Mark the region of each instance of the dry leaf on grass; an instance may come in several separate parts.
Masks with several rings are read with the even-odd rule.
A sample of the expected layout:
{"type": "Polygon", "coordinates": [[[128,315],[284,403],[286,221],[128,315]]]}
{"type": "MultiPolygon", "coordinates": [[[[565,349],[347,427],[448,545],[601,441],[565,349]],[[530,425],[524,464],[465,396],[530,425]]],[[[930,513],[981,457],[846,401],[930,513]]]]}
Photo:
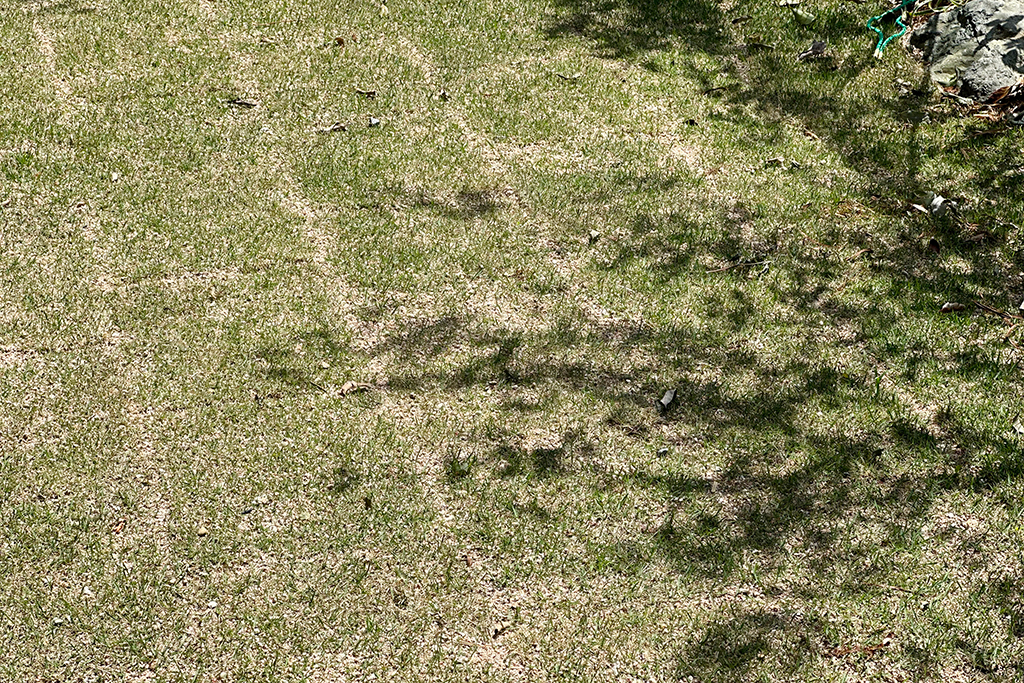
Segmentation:
{"type": "Polygon", "coordinates": [[[369,384],[350,381],[345,382],[340,388],[339,391],[342,396],[346,396],[350,394],[367,391],[373,387],[369,384]]]}
{"type": "Polygon", "coordinates": [[[667,413],[669,409],[675,400],[677,391],[674,389],[670,389],[665,392],[662,398],[657,401],[655,405],[659,413],[663,414],[667,413]]]}
{"type": "Polygon", "coordinates": [[[343,132],[349,130],[346,124],[338,122],[330,126],[316,131],[319,134],[327,134],[335,132],[343,132]]]}
{"type": "Polygon", "coordinates": [[[818,40],[813,42],[809,48],[798,55],[797,61],[803,61],[807,59],[820,57],[824,55],[827,47],[826,41],[818,40]]]}
{"type": "Polygon", "coordinates": [[[511,628],[512,624],[509,620],[503,620],[492,625],[490,629],[492,638],[496,639],[503,635],[511,628]]]}

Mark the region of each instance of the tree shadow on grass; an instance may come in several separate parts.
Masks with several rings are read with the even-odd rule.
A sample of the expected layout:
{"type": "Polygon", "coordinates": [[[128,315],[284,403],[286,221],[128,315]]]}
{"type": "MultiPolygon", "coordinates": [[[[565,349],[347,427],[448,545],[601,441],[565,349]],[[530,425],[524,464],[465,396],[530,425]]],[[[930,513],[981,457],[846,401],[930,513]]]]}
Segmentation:
{"type": "MultiPolygon", "coordinates": [[[[744,125],[751,149],[778,142],[781,121],[797,120],[843,158],[845,164],[869,181],[864,196],[900,197],[899,211],[907,200],[927,190],[942,192],[943,188],[923,187],[920,173],[926,152],[921,147],[920,125],[961,114],[935,108],[927,75],[919,83],[898,85],[903,95],[853,100],[845,94],[853,83],[879,63],[870,56],[872,35],[864,26],[870,12],[862,7],[839,3],[821,3],[814,9],[819,18],[809,27],[800,27],[783,7],[751,1],[732,3],[727,10],[722,3],[648,0],[559,0],[556,16],[543,28],[551,40],[575,36],[589,42],[598,58],[638,61],[654,67],[661,52],[679,53],[681,62],[674,67],[705,90],[705,96],[724,105],[711,114],[713,120],[725,120],[744,125]],[[819,38],[830,44],[825,59],[797,61],[797,53],[819,38]],[[768,41],[773,49],[751,49],[768,41]],[[702,55],[711,61],[694,61],[692,55],[702,55]],[[730,83],[721,84],[723,71],[729,75],[730,83]]],[[[1005,182],[1019,163],[1014,161],[1017,146],[993,138],[960,136],[951,143],[948,152],[964,152],[964,167],[980,174],[979,187],[1008,206],[1024,207],[1024,184],[1005,182]]]]}
{"type": "Polygon", "coordinates": [[[61,14],[80,15],[97,13],[99,9],[91,3],[85,3],[74,0],[62,0],[58,2],[44,3],[40,3],[33,0],[20,0],[20,3],[28,7],[28,11],[34,14],[61,14]]]}
{"type": "MultiPolygon", "coordinates": [[[[738,86],[706,94],[722,105],[711,115],[754,131],[743,152],[780,141],[777,123],[794,119],[822,141],[860,181],[848,194],[852,205],[868,206],[896,228],[883,235],[844,234],[842,216],[836,216],[835,241],[825,244],[780,234],[757,206],[712,207],[698,198],[696,212],[636,210],[597,268],[606,275],[649,264],[659,286],[696,276],[695,252],[738,267],[715,274],[719,279],[692,313],[696,323],[595,321],[583,311],[543,330],[510,329],[459,311],[407,326],[366,353],[395,359],[388,385],[395,391],[460,392],[495,386],[495,409],[512,425],[522,416],[565,406],[536,396],[542,390],[585,399],[600,412],[581,416],[582,431],[566,432],[541,445],[519,441],[513,429],[479,437],[484,458],[504,463],[495,476],[574,477],[593,486],[634,485],[665,499],[671,522],[656,535],[621,539],[597,564],[612,571],[635,572],[653,558],[686,575],[701,575],[729,584],[752,560],[764,574],[795,564],[821,580],[794,582],[783,589],[809,605],[827,598],[870,601],[893,577],[919,571],[909,549],[921,541],[920,525],[940,502],[956,493],[1019,509],[1012,496],[1022,473],[1019,440],[978,426],[981,421],[950,411],[924,412],[912,384],[933,351],[918,338],[884,338],[910,315],[923,326],[935,323],[935,301],[964,300],[1001,286],[999,269],[985,266],[989,248],[966,243],[967,220],[907,219],[908,200],[927,188],[922,181],[925,99],[916,95],[860,103],[841,96],[844,88],[869,68],[867,57],[799,64],[781,52],[741,53],[728,37],[731,19],[712,3],[564,0],[549,36],[577,35],[593,42],[598,56],[641,60],[668,46],[669,35],[694,51],[725,59],[738,86]],[[831,334],[801,336],[793,353],[765,354],[743,343],[761,321],[746,284],[758,277],[745,262],[767,261],[786,277],[759,281],[799,324],[815,319],[831,334]],[[699,475],[694,467],[617,469],[602,466],[599,432],[607,427],[646,445],[655,434],[683,425],[679,444],[689,457],[715,459],[717,469],[699,475]],[[841,344],[855,346],[878,365],[890,364],[903,376],[885,387],[863,372],[847,374],[830,357],[841,344]],[[853,267],[863,267],[866,291],[859,303],[833,296],[853,267]],[[913,233],[936,234],[956,259],[936,259],[913,233]],[[667,383],[677,389],[676,403],[666,416],[652,408],[667,383]],[[718,372],[713,380],[692,370],[702,363],[718,372]],[[828,414],[819,419],[807,419],[808,404],[828,414]],[[878,120],[897,127],[896,132],[876,130],[878,120]],[[799,86],[803,77],[819,79],[815,88],[799,86]],[[845,413],[859,410],[869,414],[851,422],[845,413]],[[636,357],[627,370],[619,360],[636,357]],[[848,339],[833,333],[849,327],[848,339]]],[[[757,674],[770,661],[775,675],[796,671],[814,656],[811,644],[831,646],[816,618],[743,606],[700,633],[679,651],[680,675],[729,681],[757,674]]],[[[979,174],[979,187],[1004,201],[1024,205],[1024,189],[1000,185],[1019,164],[1004,146],[971,141],[967,153],[996,166],[979,174]]],[[[967,345],[936,372],[942,381],[989,381],[1020,368],[967,345]]],[[[1006,611],[1011,624],[1024,623],[1020,605],[1002,606],[1008,593],[1022,585],[1019,570],[974,583],[977,611],[1006,611]]],[[[608,194],[644,190],[653,206],[680,186],[678,175],[653,172],[646,178],[624,174],[608,183],[608,194]]],[[[985,668],[1020,667],[1016,654],[994,655],[977,633],[966,631],[956,648],[985,668]]],[[[487,204],[467,196],[464,209],[426,205],[453,218],[473,219],[490,213],[487,204]]],[[[825,27],[842,38],[864,30],[849,12],[831,13],[825,27]]],[[[695,67],[692,75],[710,89],[716,82],[695,67]]],[[[932,649],[906,655],[926,666],[932,649]]],[[[951,561],[967,567],[972,561],[966,548],[951,561]]],[[[1021,391],[1020,379],[1008,378],[998,387],[1021,391]]],[[[757,8],[740,2],[734,15],[757,8]]]]}
{"type": "MultiPolygon", "coordinates": [[[[826,598],[867,599],[908,569],[906,554],[886,552],[918,544],[919,528],[941,498],[963,491],[1013,504],[1005,484],[1024,475],[1019,443],[1008,436],[979,431],[972,422],[950,411],[928,423],[893,393],[879,392],[865,376],[850,376],[816,355],[814,345],[784,364],[744,347],[714,348],[715,336],[725,330],[736,336],[750,324],[740,304],[735,315],[722,315],[713,333],[663,325],[599,324],[582,317],[545,331],[510,330],[467,314],[452,314],[408,326],[367,353],[396,359],[389,387],[395,391],[458,392],[494,387],[494,407],[510,426],[520,417],[563,407],[547,401],[523,398],[540,390],[587,398],[608,414],[582,415],[579,427],[543,444],[524,442],[514,430],[476,435],[481,460],[498,478],[525,477],[524,482],[571,477],[598,488],[625,485],[657,492],[674,512],[668,527],[593,551],[596,570],[635,574],[656,557],[685,575],[697,574],[729,585],[754,557],[761,572],[784,571],[797,552],[805,572],[834,579],[784,586],[790,596],[811,603],[826,598]],[[643,468],[625,472],[604,467],[600,431],[610,427],[644,443],[658,426],[686,424],[704,443],[679,445],[695,458],[711,449],[719,460],[715,471],[702,475],[686,470],[661,473],[643,468]],[[865,404],[887,417],[874,428],[846,431],[840,419],[831,429],[802,421],[801,412],[812,401],[841,416],[847,405],[865,404]],[[677,399],[668,415],[658,415],[652,404],[664,388],[656,377],[673,376],[677,399]],[[687,373],[700,360],[723,369],[721,380],[700,379],[687,373]],[[650,351],[647,363],[620,370],[615,358],[639,349],[650,351]],[[873,530],[868,538],[857,530],[866,525],[873,530]],[[920,460],[908,468],[900,462],[920,460]]],[[[823,634],[814,614],[789,638],[775,631],[798,617],[752,606],[706,628],[679,651],[680,672],[720,681],[761,667],[766,660],[795,672],[824,649],[847,645],[823,634]]],[[[1010,575],[978,587],[982,610],[1007,609],[1013,621],[1016,607],[996,608],[996,599],[1020,578],[1010,575]]],[[[964,650],[988,647],[976,632],[964,635],[964,650]]],[[[1014,666],[1014,659],[988,653],[985,666],[1014,666]]]]}
{"type": "Polygon", "coordinates": [[[691,48],[704,51],[719,51],[727,46],[723,34],[726,20],[717,3],[698,0],[691,2],[662,2],[658,0],[633,0],[625,2],[615,0],[573,1],[561,2],[563,12],[545,29],[549,37],[579,36],[593,41],[602,56],[621,58],[664,48],[668,45],[667,35],[674,32],[683,37],[691,48]]]}
{"type": "Polygon", "coordinates": [[[736,611],[727,618],[690,637],[684,653],[679,659],[675,674],[678,680],[691,680],[695,677],[702,681],[727,680],[731,681],[752,679],[769,663],[773,675],[784,679],[794,676],[809,657],[812,650],[810,643],[821,639],[825,626],[816,619],[791,610],[754,609],[748,611],[736,611]]]}

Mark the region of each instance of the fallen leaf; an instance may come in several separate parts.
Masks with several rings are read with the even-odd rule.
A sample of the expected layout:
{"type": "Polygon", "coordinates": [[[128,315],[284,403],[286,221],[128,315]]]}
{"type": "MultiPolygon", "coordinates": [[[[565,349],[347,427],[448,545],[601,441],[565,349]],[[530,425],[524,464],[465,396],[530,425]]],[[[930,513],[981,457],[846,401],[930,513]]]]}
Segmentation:
{"type": "Polygon", "coordinates": [[[338,122],[326,128],[320,129],[316,131],[319,134],[327,134],[335,132],[343,132],[349,130],[346,124],[338,122]]]}
{"type": "Polygon", "coordinates": [[[1024,436],[1024,424],[1018,419],[1013,425],[1013,429],[1015,433],[1019,436],[1024,436]]]}
{"type": "Polygon", "coordinates": [[[963,312],[966,308],[963,304],[954,302],[947,302],[943,304],[940,310],[943,313],[958,312],[963,312]]]}
{"type": "Polygon", "coordinates": [[[512,626],[511,622],[506,619],[491,626],[491,632],[492,638],[496,639],[508,631],[512,626]]]}
{"type": "Polygon", "coordinates": [[[252,100],[243,98],[236,98],[236,99],[227,100],[227,104],[238,107],[243,108],[254,108],[258,106],[258,103],[252,100]]]}
{"type": "Polygon", "coordinates": [[[928,192],[924,195],[922,204],[926,207],[928,212],[938,217],[943,216],[951,210],[955,211],[958,207],[958,202],[949,199],[933,192],[928,192]]]}
{"type": "Polygon", "coordinates": [[[822,41],[814,41],[808,49],[798,55],[797,61],[802,61],[806,59],[819,57],[824,55],[827,45],[826,41],[822,41]]]}
{"type": "Polygon", "coordinates": [[[843,657],[856,654],[860,654],[870,656],[892,645],[895,635],[891,632],[884,637],[880,643],[869,645],[856,645],[832,648],[826,652],[826,656],[839,657],[843,657]]]}
{"type": "Polygon", "coordinates": [[[676,389],[670,389],[665,392],[662,398],[657,401],[655,405],[660,414],[665,414],[676,399],[676,389]]]}
{"type": "Polygon", "coordinates": [[[816,16],[795,6],[791,5],[790,7],[797,22],[802,25],[807,26],[811,24],[816,20],[816,16]]]}
{"type": "Polygon", "coordinates": [[[335,44],[339,46],[345,46],[346,42],[344,37],[342,36],[337,36],[334,40],[335,44]]]}
{"type": "Polygon", "coordinates": [[[340,388],[340,393],[344,396],[355,393],[366,391],[372,388],[370,384],[354,382],[350,380],[345,382],[340,388]]]}

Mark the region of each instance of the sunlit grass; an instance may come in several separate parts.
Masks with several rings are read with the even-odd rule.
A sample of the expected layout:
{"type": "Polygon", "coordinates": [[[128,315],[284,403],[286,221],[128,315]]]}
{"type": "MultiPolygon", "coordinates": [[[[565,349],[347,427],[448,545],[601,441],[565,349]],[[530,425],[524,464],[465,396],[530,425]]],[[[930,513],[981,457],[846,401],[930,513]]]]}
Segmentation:
{"type": "Polygon", "coordinates": [[[915,62],[895,46],[880,63],[871,58],[865,6],[834,1],[813,8],[818,22],[803,28],[774,3],[400,3],[228,2],[6,3],[0,32],[0,234],[1,311],[0,609],[10,634],[0,668],[4,680],[852,680],[1016,680],[1024,665],[1020,511],[1021,329],[1012,317],[1024,293],[1020,135],[971,136],[985,125],[897,80],[927,87],[915,62]],[[912,207],[927,190],[960,200],[959,212],[939,219],[912,207]],[[814,38],[829,41],[822,60],[795,61],[814,38]],[[653,405],[670,387],[677,398],[664,416],[653,405]],[[939,313],[944,302],[963,303],[963,313],[939,313]]]}

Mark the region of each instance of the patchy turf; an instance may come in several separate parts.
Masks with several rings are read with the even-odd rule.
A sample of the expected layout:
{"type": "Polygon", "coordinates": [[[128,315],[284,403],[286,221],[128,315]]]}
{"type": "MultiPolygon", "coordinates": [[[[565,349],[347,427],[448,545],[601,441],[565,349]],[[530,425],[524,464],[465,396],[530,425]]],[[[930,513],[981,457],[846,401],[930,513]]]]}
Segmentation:
{"type": "Polygon", "coordinates": [[[876,62],[863,21],[878,8],[835,0],[804,4],[817,18],[806,28],[774,3],[544,0],[332,3],[321,0],[0,1],[0,266],[4,296],[0,319],[0,611],[8,632],[0,680],[766,680],[1018,680],[1024,675],[1021,451],[1024,429],[1020,304],[1024,294],[1024,190],[1020,130],[998,133],[931,93],[917,64],[897,46],[876,62]],[[936,218],[911,206],[927,190],[960,200],[959,211],[936,218]],[[796,61],[815,38],[829,41],[821,59],[796,61]],[[669,387],[678,395],[664,415],[653,404],[669,387]],[[940,313],[943,302],[963,303],[964,312],[940,313]]]}

